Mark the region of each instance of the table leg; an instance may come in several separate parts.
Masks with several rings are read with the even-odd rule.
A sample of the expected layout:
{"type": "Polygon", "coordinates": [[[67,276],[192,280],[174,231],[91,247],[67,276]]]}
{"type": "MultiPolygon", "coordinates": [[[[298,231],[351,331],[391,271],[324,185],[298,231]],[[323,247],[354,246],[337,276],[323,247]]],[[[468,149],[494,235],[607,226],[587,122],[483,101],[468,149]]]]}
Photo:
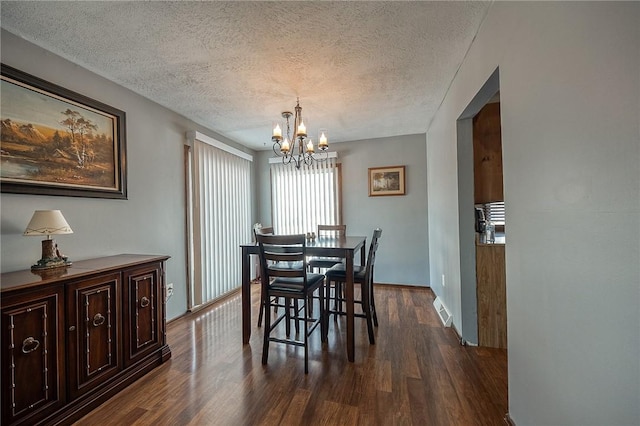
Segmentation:
{"type": "Polygon", "coordinates": [[[251,291],[250,268],[250,255],[247,248],[243,247],[242,250],[242,338],[243,344],[248,344],[251,336],[251,291]]]}
{"type": "Polygon", "coordinates": [[[347,328],[347,346],[348,362],[354,362],[354,351],[355,353],[354,344],[354,303],[353,262],[354,252],[350,252],[346,257],[346,277],[345,288],[347,328]]]}

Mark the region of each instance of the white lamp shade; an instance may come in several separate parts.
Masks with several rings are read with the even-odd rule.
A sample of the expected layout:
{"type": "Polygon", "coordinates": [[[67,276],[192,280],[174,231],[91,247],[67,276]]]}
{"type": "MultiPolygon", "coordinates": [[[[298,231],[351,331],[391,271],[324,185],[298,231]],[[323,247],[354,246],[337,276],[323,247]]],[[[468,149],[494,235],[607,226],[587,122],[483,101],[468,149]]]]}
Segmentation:
{"type": "Polygon", "coordinates": [[[61,234],[71,234],[73,232],[60,210],[36,210],[33,215],[23,235],[28,236],[56,235],[61,234]]]}

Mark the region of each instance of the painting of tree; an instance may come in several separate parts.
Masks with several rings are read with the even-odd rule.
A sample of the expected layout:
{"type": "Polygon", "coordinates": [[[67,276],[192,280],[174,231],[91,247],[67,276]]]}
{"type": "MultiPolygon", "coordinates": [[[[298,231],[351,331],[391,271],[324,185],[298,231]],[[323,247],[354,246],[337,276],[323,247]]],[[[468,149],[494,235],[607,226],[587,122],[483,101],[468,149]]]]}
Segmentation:
{"type": "Polygon", "coordinates": [[[0,172],[3,191],[12,192],[13,184],[21,185],[21,189],[30,189],[44,186],[48,191],[32,193],[43,193],[55,195],[103,196],[109,198],[124,198],[124,112],[112,108],[27,75],[30,79],[3,64],[2,68],[0,118],[0,150],[2,165],[0,172]],[[54,188],[66,189],[63,193],[55,193],[54,188]],[[70,94],[76,95],[82,102],[77,101],[70,94]],[[84,191],[77,194],[69,191],[84,191]],[[62,97],[60,92],[70,96],[62,97]],[[22,80],[14,77],[23,76],[22,80]]]}
{"type": "Polygon", "coordinates": [[[392,166],[388,167],[369,168],[369,196],[405,195],[405,166],[392,166]]]}

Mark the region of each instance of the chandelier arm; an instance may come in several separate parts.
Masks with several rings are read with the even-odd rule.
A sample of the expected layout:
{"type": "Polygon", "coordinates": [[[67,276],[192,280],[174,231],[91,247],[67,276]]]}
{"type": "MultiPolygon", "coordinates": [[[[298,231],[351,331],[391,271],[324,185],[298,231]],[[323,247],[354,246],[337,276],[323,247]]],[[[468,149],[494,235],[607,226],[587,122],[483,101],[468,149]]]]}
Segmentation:
{"type": "Polygon", "coordinates": [[[306,153],[305,156],[306,157],[305,162],[308,165],[312,165],[314,161],[318,161],[317,160],[314,155],[314,153],[306,153]]]}
{"type": "Polygon", "coordinates": [[[301,159],[299,153],[297,157],[293,157],[292,155],[293,161],[294,159],[296,169],[300,169],[301,163],[301,159]]]}
{"type": "Polygon", "coordinates": [[[274,153],[278,156],[283,156],[280,151],[281,146],[279,142],[278,141],[274,142],[274,143],[272,148],[274,153]],[[276,150],[276,145],[278,148],[278,150],[276,150]]]}
{"type": "Polygon", "coordinates": [[[291,155],[282,155],[282,160],[283,164],[287,165],[291,163],[293,156],[291,155]]]}

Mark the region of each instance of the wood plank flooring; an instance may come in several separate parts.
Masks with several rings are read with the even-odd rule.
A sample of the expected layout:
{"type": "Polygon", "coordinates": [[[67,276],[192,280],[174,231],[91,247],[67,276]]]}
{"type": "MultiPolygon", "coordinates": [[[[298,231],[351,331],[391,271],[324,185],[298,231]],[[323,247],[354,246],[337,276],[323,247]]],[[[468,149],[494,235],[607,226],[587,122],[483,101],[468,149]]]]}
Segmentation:
{"type": "Polygon", "coordinates": [[[253,285],[253,327],[250,345],[241,345],[241,300],[239,294],[197,313],[188,315],[169,323],[167,336],[172,352],[172,359],[136,382],[78,421],[77,425],[418,425],[504,425],[507,411],[507,357],[505,349],[462,347],[454,331],[443,327],[432,305],[434,296],[430,289],[393,286],[375,286],[379,320],[375,345],[369,345],[364,320],[356,318],[356,356],[354,364],[347,361],[344,340],[346,327],[345,318],[330,319],[329,343],[321,346],[319,328],[314,332],[310,346],[309,375],[304,375],[304,349],[271,343],[268,366],[261,365],[262,329],[257,327],[259,286],[253,285]]]}

